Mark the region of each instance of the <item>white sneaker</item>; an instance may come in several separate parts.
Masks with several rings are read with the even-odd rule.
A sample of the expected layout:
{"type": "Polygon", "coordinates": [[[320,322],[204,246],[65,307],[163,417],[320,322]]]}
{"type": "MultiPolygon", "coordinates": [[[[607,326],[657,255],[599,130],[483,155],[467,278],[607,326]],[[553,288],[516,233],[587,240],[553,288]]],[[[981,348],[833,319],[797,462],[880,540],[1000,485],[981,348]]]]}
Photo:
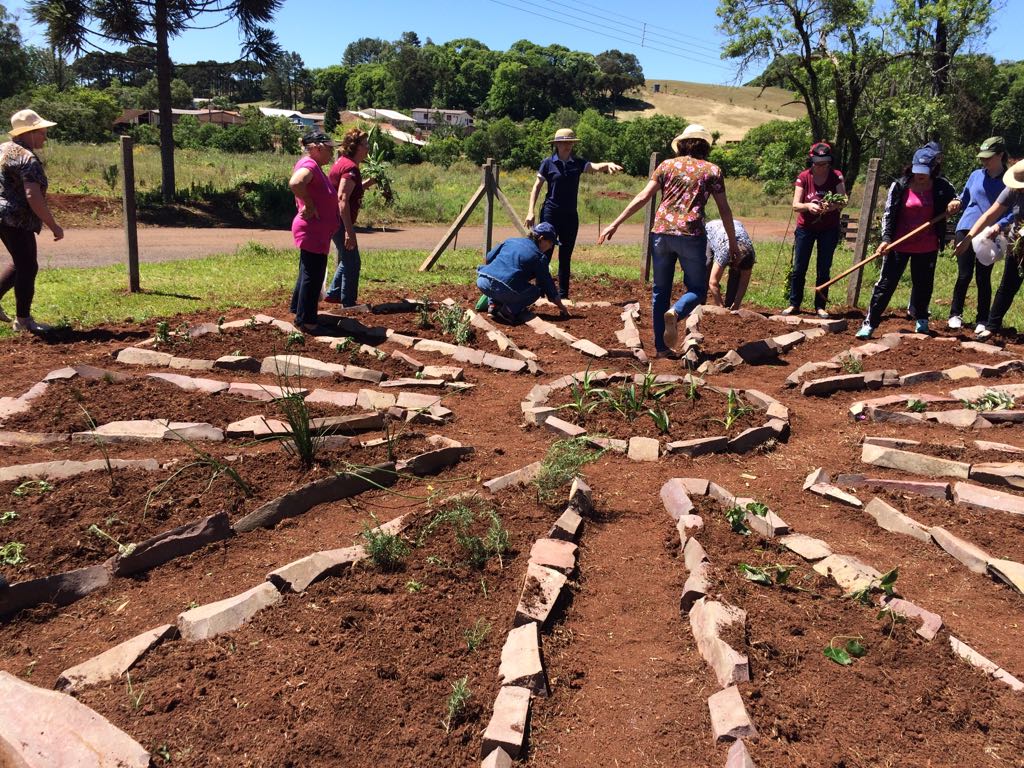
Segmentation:
{"type": "Polygon", "coordinates": [[[963,323],[961,316],[953,315],[948,319],[947,324],[950,329],[959,329],[962,327],[963,323]]]}
{"type": "Polygon", "coordinates": [[[993,333],[986,328],[980,331],[976,332],[976,339],[987,339],[992,337],[993,333]]]}
{"type": "Polygon", "coordinates": [[[677,341],[677,332],[678,316],[674,310],[670,309],[664,313],[665,328],[663,336],[665,345],[670,348],[675,348],[677,341]]]}
{"type": "Polygon", "coordinates": [[[36,322],[31,316],[26,318],[18,318],[14,320],[12,327],[15,332],[43,333],[52,330],[50,325],[36,322]]]}
{"type": "MultiPolygon", "coordinates": [[[[980,322],[974,329],[974,333],[977,335],[986,334],[987,330],[986,325],[980,322]]],[[[987,334],[990,335],[992,334],[987,334]]]]}
{"type": "Polygon", "coordinates": [[[823,319],[829,319],[830,317],[829,313],[824,309],[817,309],[816,312],[817,317],[823,319]]]}

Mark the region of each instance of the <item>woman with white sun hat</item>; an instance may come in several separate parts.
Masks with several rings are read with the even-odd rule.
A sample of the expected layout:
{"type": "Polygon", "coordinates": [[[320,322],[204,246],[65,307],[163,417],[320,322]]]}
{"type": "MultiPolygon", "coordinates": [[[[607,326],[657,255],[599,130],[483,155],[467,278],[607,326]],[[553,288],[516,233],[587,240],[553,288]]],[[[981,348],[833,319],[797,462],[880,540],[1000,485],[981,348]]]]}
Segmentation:
{"type": "MultiPolygon", "coordinates": [[[[64,234],[46,204],[47,177],[36,152],[46,143],[47,129],[57,124],[41,117],[31,109],[24,109],[11,116],[11,140],[0,144],[0,238],[11,256],[11,264],[0,272],[0,299],[13,288],[16,305],[14,331],[45,332],[49,327],[34,320],[31,314],[38,264],[36,237],[44,224],[51,230],[55,241],[61,240],[64,234]]],[[[11,321],[0,307],[0,321],[11,321]]]]}
{"type": "Polygon", "coordinates": [[[987,325],[976,334],[978,338],[986,338],[1001,330],[1003,320],[1024,280],[1024,240],[1022,233],[1024,198],[1024,159],[1007,169],[1003,177],[1005,187],[996,200],[971,228],[957,247],[958,254],[966,250],[976,236],[982,234],[988,239],[997,240],[1004,231],[1007,235],[1007,241],[1004,271],[993,301],[987,325]],[[1012,212],[1012,220],[1008,222],[1004,218],[1008,212],[1012,212]]]}
{"type": "Polygon", "coordinates": [[[568,128],[557,129],[551,143],[555,151],[540,164],[535,182],[531,190],[525,224],[527,228],[532,228],[535,221],[535,209],[541,187],[546,183],[547,191],[542,205],[540,221],[551,223],[556,229],[560,244],[558,248],[558,270],[559,294],[562,299],[568,298],[571,272],[571,259],[579,228],[579,221],[577,204],[580,176],[585,173],[602,172],[612,174],[623,171],[621,166],[612,162],[592,162],[575,154],[574,148],[578,140],[574,131],[568,128]]]}

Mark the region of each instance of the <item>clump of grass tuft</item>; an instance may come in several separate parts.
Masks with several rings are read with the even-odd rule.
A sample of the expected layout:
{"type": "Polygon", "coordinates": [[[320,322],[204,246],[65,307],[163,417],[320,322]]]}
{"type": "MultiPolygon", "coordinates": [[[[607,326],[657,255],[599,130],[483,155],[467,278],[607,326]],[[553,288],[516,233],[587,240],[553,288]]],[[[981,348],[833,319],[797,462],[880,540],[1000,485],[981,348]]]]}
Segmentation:
{"type": "Polygon", "coordinates": [[[309,411],[303,396],[298,393],[291,393],[275,400],[290,428],[290,433],[282,439],[282,445],[287,453],[297,458],[302,466],[307,469],[313,467],[326,441],[326,436],[318,433],[312,426],[309,411]]]}
{"type": "Polygon", "coordinates": [[[428,538],[445,526],[453,529],[456,542],[466,555],[466,563],[475,569],[482,570],[492,557],[497,558],[500,567],[504,567],[503,557],[510,547],[510,537],[495,509],[489,505],[479,502],[474,505],[473,500],[460,499],[448,503],[440,509],[423,529],[417,539],[417,546],[422,546],[428,538]],[[487,529],[481,536],[479,523],[487,523],[487,529]]]}
{"type": "Polygon", "coordinates": [[[481,617],[477,619],[473,626],[465,630],[463,634],[469,651],[474,652],[481,646],[492,628],[492,624],[481,617]]]}
{"type": "Polygon", "coordinates": [[[379,525],[375,517],[373,526],[364,525],[361,535],[365,542],[364,546],[369,557],[376,567],[385,572],[393,572],[400,569],[409,553],[409,547],[399,535],[385,531],[379,525]]]}
{"type": "Polygon", "coordinates": [[[452,692],[446,701],[446,716],[441,720],[446,733],[450,733],[452,727],[458,723],[459,719],[465,712],[472,694],[468,686],[468,676],[464,676],[451,684],[452,692]]]}
{"type": "Polygon", "coordinates": [[[579,473],[583,466],[599,458],[603,452],[592,448],[585,438],[574,438],[566,440],[557,441],[551,445],[542,463],[541,469],[533,483],[537,489],[539,501],[546,504],[561,502],[560,493],[579,473]]]}

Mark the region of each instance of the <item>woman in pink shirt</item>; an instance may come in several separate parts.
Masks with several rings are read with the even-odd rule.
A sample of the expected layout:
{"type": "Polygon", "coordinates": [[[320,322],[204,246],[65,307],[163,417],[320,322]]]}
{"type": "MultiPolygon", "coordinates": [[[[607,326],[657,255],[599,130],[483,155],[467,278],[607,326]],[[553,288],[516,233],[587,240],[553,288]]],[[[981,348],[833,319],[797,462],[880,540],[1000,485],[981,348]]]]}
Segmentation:
{"type": "Polygon", "coordinates": [[[332,237],[341,224],[335,189],[321,167],[333,160],[335,143],[325,133],[310,133],[301,140],[307,153],[295,163],[289,186],[296,199],[297,213],[293,220],[292,229],[295,244],[300,253],[298,275],[291,302],[291,310],[295,315],[295,324],[307,332],[317,329],[317,313],[320,291],[324,281],[332,237]]]}
{"type": "MultiPolygon", "coordinates": [[[[882,240],[875,255],[882,253],[888,245],[927,223],[941,213],[956,213],[961,207],[952,184],[941,174],[941,150],[937,144],[931,142],[915,152],[912,163],[890,187],[882,220],[882,240]]],[[[933,289],[937,256],[946,239],[946,227],[944,218],[901,244],[898,249],[885,251],[879,278],[873,290],[867,317],[855,337],[866,340],[871,337],[891,299],[908,264],[911,270],[911,304],[916,310],[916,332],[925,333],[929,331],[928,310],[933,289]]]]}

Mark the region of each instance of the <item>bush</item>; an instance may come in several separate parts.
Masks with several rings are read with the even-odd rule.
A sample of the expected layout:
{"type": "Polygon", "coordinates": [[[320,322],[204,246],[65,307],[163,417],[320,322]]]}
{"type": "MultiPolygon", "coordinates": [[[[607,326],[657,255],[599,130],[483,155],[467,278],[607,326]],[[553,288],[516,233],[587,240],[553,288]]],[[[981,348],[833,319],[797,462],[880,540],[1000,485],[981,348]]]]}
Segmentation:
{"type": "Polygon", "coordinates": [[[654,152],[658,152],[662,159],[673,156],[670,143],[673,138],[681,133],[687,122],[681,118],[656,115],[649,118],[638,118],[625,124],[620,133],[615,152],[616,159],[624,168],[626,173],[637,176],[648,176],[649,172],[650,155],[654,152]]]}
{"type": "Polygon", "coordinates": [[[714,147],[710,160],[720,166],[726,177],[743,176],[764,182],[764,191],[769,194],[777,194],[791,187],[796,177],[806,166],[806,160],[811,141],[809,121],[804,119],[795,121],[774,120],[751,129],[740,143],[727,147],[714,147]]]}
{"type": "Polygon", "coordinates": [[[413,144],[401,143],[397,143],[395,148],[394,157],[395,164],[403,164],[416,165],[424,162],[424,156],[422,148],[413,144]]]}
{"type": "Polygon", "coordinates": [[[159,131],[157,127],[149,124],[140,124],[132,127],[128,134],[133,137],[135,144],[159,145],[159,131]]]}
{"type": "Polygon", "coordinates": [[[47,119],[58,123],[48,132],[52,139],[62,142],[81,142],[100,143],[114,140],[113,123],[122,110],[115,99],[103,92],[85,88],[75,88],[59,92],[55,86],[43,86],[32,91],[16,95],[0,102],[0,108],[6,116],[23,109],[31,108],[47,119]]]}
{"type": "Polygon", "coordinates": [[[454,136],[447,136],[439,138],[435,135],[431,138],[423,149],[423,155],[427,161],[446,169],[461,158],[463,143],[460,139],[454,136]]]}

